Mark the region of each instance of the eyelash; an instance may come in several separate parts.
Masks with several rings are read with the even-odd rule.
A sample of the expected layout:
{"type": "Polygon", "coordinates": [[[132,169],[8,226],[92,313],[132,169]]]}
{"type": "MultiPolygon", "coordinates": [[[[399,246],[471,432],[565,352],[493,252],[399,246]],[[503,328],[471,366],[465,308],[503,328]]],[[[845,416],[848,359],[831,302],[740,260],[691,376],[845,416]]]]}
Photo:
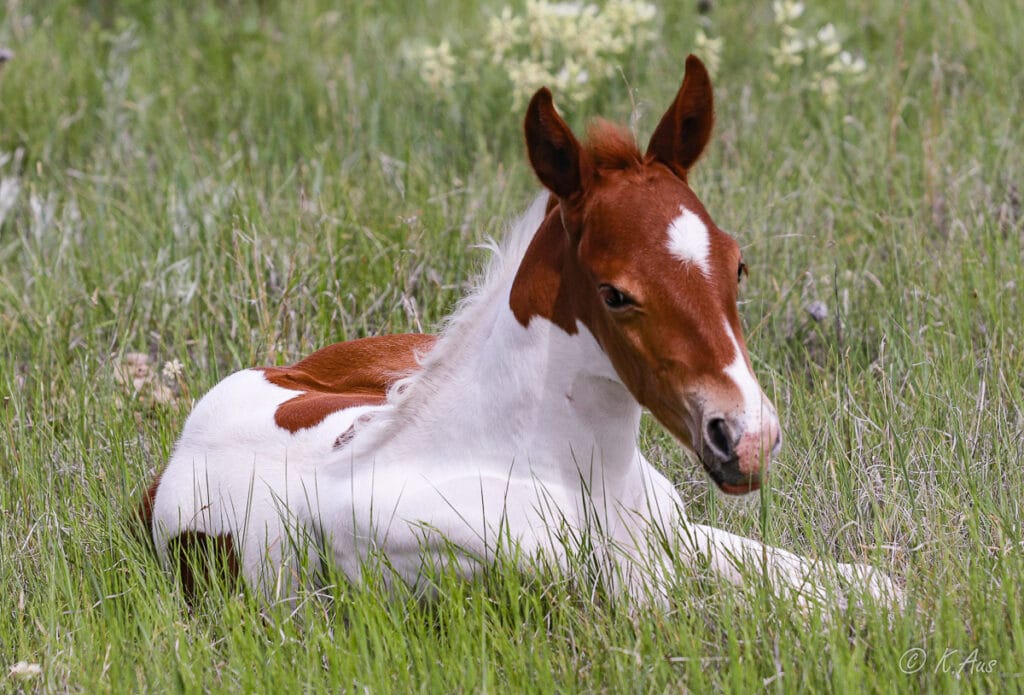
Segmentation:
{"type": "MultiPolygon", "coordinates": [[[[635,301],[616,287],[605,284],[601,284],[598,289],[604,303],[610,310],[620,310],[635,305],[635,301]]],[[[743,277],[749,274],[746,264],[741,261],[738,267],[737,274],[737,283],[740,284],[743,277]]]]}
{"type": "Polygon", "coordinates": [[[599,286],[599,292],[606,307],[612,310],[621,310],[631,306],[635,305],[634,300],[620,290],[610,285],[604,284],[599,286]]]}

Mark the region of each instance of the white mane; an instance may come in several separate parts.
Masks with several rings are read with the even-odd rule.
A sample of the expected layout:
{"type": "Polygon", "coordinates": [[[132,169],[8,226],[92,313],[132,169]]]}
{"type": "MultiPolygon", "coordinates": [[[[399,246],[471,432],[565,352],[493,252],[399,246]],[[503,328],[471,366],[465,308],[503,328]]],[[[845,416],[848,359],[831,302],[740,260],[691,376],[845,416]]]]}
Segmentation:
{"type": "Polygon", "coordinates": [[[434,346],[427,354],[416,356],[422,369],[392,384],[386,400],[392,409],[373,418],[374,429],[379,436],[385,437],[392,429],[391,425],[415,419],[422,400],[430,397],[440,385],[451,379],[452,370],[458,368],[460,357],[472,343],[469,336],[476,331],[489,332],[490,328],[484,324],[497,318],[496,305],[507,301],[510,288],[527,249],[544,219],[549,194],[545,192],[538,195],[523,215],[513,223],[500,244],[492,239],[481,245],[493,252],[490,261],[470,292],[460,300],[454,312],[447,318],[434,346]]]}

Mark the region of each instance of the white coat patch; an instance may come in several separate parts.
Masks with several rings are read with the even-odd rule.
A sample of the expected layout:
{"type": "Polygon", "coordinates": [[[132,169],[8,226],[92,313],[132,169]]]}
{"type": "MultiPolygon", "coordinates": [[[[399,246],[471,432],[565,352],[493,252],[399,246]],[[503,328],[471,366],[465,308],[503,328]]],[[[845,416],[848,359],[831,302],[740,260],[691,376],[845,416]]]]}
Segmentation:
{"type": "Polygon", "coordinates": [[[765,399],[759,384],[747,365],[731,327],[726,320],[725,329],[734,347],[735,357],[731,364],[724,369],[725,373],[736,385],[742,396],[744,412],[750,426],[759,425],[765,410],[771,410],[764,406],[765,399]]]}
{"type": "Polygon", "coordinates": [[[681,206],[681,214],[673,220],[668,229],[668,249],[672,255],[682,261],[695,264],[705,275],[710,274],[709,257],[709,249],[710,243],[708,229],[698,215],[681,206]]]}

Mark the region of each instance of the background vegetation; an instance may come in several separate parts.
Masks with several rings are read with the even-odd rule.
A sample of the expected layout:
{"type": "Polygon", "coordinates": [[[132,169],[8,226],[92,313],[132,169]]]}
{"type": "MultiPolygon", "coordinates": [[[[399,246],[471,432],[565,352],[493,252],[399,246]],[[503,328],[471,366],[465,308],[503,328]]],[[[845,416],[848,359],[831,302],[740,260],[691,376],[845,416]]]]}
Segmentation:
{"type": "Polygon", "coordinates": [[[806,615],[756,589],[738,590],[692,572],[666,616],[585,597],[558,583],[525,585],[515,572],[499,571],[478,585],[444,581],[434,605],[340,583],[285,617],[224,586],[192,611],[128,523],[141,491],[166,458],[193,399],[233,370],[258,363],[287,363],[326,343],[382,332],[436,329],[486,255],[472,245],[500,232],[537,190],[522,153],[519,112],[499,72],[442,94],[421,79],[410,47],[441,42],[469,47],[503,8],[471,2],[240,2],[5,0],[0,7],[0,45],[14,53],[0,68],[0,688],[55,691],[538,690],[658,691],[671,690],[1016,690],[1024,672],[1021,501],[1024,497],[1024,305],[1022,301],[1024,25],[1013,2],[820,2],[805,11],[812,26],[833,22],[847,48],[864,57],[867,71],[825,100],[808,65],[775,69],[772,52],[783,38],[768,4],[714,3],[703,18],[694,3],[668,3],[652,20],[658,39],[630,54],[584,103],[559,103],[577,128],[595,113],[633,123],[644,139],[675,91],[698,28],[721,39],[716,140],[691,181],[720,226],[736,231],[751,271],[741,294],[754,366],[784,420],[785,448],[759,506],[726,507],[655,423],[645,423],[644,445],[677,482],[694,518],[820,558],[874,561],[905,580],[911,606],[905,615],[887,616],[883,609],[806,615]]]}

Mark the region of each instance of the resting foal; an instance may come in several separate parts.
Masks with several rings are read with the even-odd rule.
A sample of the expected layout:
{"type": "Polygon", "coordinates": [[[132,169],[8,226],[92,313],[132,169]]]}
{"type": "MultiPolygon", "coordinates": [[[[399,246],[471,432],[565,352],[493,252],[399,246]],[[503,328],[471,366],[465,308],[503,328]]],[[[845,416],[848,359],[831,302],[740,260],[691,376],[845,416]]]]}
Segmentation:
{"type": "Polygon", "coordinates": [[[684,560],[701,552],[721,575],[740,583],[744,564],[766,573],[779,589],[821,597],[826,580],[842,575],[872,595],[898,597],[890,580],[866,566],[838,565],[826,570],[783,550],[687,521],[673,485],[644,458],[637,445],[641,411],[646,408],[683,446],[694,451],[711,480],[727,494],[757,490],[780,443],[779,419],[752,372],[737,309],[737,287],[745,269],[737,243],[716,226],[686,180],[710,138],[713,118],[712,89],[705,67],[691,55],[678,93],[642,153],[625,129],[597,122],[582,145],[558,114],[547,89],[538,90],[526,111],[525,132],[530,163],[549,194],[536,200],[497,252],[477,290],[463,302],[438,338],[422,335],[385,336],[332,345],[291,367],[246,369],[224,379],[195,405],[166,468],[147,494],[146,515],[160,558],[169,563],[182,542],[213,537],[229,549],[236,571],[267,596],[295,591],[305,568],[314,571],[324,557],[356,582],[372,559],[385,556],[388,577],[416,585],[428,565],[450,564],[469,577],[511,542],[524,562],[539,555],[565,564],[566,549],[557,538],[600,529],[595,552],[614,568],[607,581],[638,597],[661,601],[674,563],[648,531],[655,525],[684,560]]]}

